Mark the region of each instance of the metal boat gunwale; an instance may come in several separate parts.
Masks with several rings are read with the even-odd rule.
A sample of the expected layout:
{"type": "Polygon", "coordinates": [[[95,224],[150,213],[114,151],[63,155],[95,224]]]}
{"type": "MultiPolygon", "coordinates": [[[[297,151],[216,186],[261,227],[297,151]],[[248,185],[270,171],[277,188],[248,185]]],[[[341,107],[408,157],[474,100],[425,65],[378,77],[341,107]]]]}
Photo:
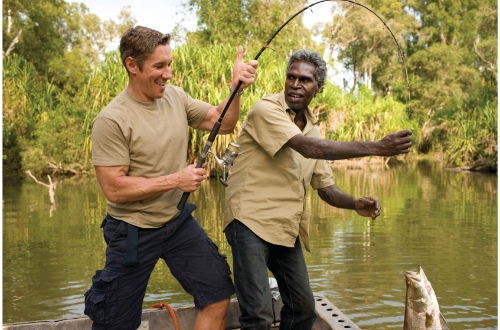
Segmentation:
{"type": "MultiPolygon", "coordinates": [[[[333,330],[350,329],[359,330],[360,328],[356,325],[323,295],[314,293],[317,318],[312,330],[333,330]]],[[[22,322],[3,325],[3,330],[87,330],[91,328],[92,321],[86,317],[57,320],[51,320],[28,322],[22,322]]],[[[144,309],[142,315],[140,330],[175,330],[174,323],[168,309],[144,309]]],[[[177,307],[173,307],[180,330],[193,329],[197,311],[193,304],[187,304],[177,307]]],[[[226,322],[226,329],[240,329],[238,319],[240,312],[237,300],[232,298],[227,315],[226,322]]],[[[273,324],[273,329],[279,329],[279,320],[280,311],[283,305],[280,299],[274,302],[274,309],[275,321],[273,324]]]]}

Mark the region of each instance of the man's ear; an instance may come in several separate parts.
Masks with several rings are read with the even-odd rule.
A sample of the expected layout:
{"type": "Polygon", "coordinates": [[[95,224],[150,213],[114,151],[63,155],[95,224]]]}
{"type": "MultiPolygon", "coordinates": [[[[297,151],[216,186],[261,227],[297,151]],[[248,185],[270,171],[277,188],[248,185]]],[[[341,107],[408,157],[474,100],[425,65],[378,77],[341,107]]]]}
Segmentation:
{"type": "Polygon", "coordinates": [[[132,74],[136,74],[138,67],[136,62],[133,58],[129,56],[125,60],[126,67],[128,71],[132,74]]]}
{"type": "Polygon", "coordinates": [[[315,95],[322,92],[323,90],[323,85],[319,85],[319,83],[316,88],[315,95]]]}

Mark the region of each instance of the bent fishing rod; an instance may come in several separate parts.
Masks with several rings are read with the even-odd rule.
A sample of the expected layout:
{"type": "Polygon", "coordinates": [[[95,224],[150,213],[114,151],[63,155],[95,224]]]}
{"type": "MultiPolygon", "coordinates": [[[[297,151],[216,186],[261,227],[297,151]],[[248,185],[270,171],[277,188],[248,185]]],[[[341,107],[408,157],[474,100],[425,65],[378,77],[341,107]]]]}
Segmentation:
{"type": "MultiPolygon", "coordinates": [[[[260,56],[269,46],[272,41],[281,31],[286,25],[304,11],[310,9],[312,13],[312,7],[320,3],[331,1],[337,1],[348,2],[360,6],[364,8],[376,16],[384,25],[390,33],[396,44],[405,70],[408,92],[408,100],[410,100],[410,88],[409,79],[407,71],[405,59],[403,53],[395,36],[384,20],[375,12],[373,10],[366,6],[353,0],[321,0],[309,5],[308,5],[294,14],[277,29],[264,44],[253,60],[257,60],[260,56]]],[[[209,136],[196,165],[196,168],[200,168],[204,164],[219,130],[223,119],[229,107],[236,95],[238,90],[241,86],[243,82],[239,81],[236,87],[232,92],[218,120],[214,125],[209,135],[209,136]]],[[[190,193],[188,192],[184,192],[177,206],[179,210],[183,209],[190,193]]]]}

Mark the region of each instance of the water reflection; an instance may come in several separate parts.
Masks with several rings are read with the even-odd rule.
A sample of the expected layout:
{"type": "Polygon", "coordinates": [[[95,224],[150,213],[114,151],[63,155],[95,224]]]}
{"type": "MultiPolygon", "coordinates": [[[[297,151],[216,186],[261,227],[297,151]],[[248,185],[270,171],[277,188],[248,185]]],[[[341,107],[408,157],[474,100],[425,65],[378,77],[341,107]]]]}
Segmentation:
{"type": "MultiPolygon", "coordinates": [[[[337,185],[348,193],[358,196],[375,195],[382,202],[382,215],[374,221],[360,217],[352,211],[334,209],[321,201],[313,190],[308,193],[312,253],[306,253],[313,291],[322,293],[363,329],[403,328],[405,291],[404,272],[422,265],[436,292],[442,312],[452,328],[492,329],[497,327],[497,176],[447,171],[432,163],[420,162],[387,167],[373,166],[339,166],[334,168],[337,185]]],[[[83,316],[83,294],[89,286],[93,273],[103,265],[105,247],[99,226],[105,213],[105,200],[95,179],[82,179],[59,181],[56,193],[57,208],[50,218],[50,201],[46,188],[28,180],[21,184],[3,184],[3,323],[83,316]]],[[[197,203],[196,217],[232,263],[229,247],[221,230],[222,222],[223,186],[215,179],[202,186],[199,191],[190,195],[190,200],[197,203]]],[[[192,300],[171,276],[167,267],[160,262],[153,273],[144,303],[145,308],[161,300],[175,306],[192,300]]]]}

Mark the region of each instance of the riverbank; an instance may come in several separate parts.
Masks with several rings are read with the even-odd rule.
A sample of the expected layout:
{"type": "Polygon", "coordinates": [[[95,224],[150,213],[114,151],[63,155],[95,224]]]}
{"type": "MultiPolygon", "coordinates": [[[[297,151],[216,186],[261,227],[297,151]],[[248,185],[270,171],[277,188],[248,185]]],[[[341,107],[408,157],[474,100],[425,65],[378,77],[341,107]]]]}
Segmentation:
{"type": "Polygon", "coordinates": [[[490,161],[483,160],[479,160],[470,165],[460,166],[450,166],[445,163],[444,156],[441,154],[435,154],[431,155],[426,155],[422,156],[416,155],[411,155],[392,157],[368,157],[353,159],[329,161],[332,168],[361,168],[373,166],[378,167],[382,166],[387,167],[394,165],[402,164],[410,162],[426,162],[426,161],[435,163],[447,170],[460,171],[480,172],[487,173],[496,174],[498,164],[490,161]]]}

